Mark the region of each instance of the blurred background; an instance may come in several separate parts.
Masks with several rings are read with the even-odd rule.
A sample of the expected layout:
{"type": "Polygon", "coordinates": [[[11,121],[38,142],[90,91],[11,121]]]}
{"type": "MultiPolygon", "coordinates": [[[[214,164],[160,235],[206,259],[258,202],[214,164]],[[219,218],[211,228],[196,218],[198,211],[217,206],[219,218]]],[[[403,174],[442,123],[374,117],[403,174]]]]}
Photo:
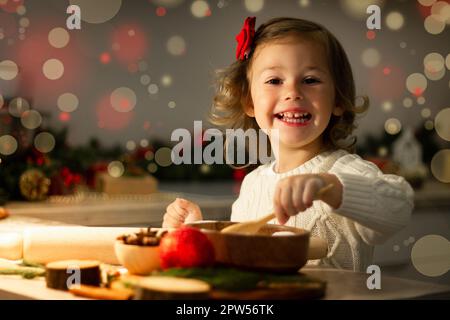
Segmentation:
{"type": "MultiPolygon", "coordinates": [[[[85,154],[72,163],[66,158],[68,168],[83,174],[96,159],[116,157],[125,151],[139,151],[144,158],[139,166],[162,179],[195,178],[210,173],[209,178],[232,178],[233,171],[221,168],[203,166],[197,176],[191,176],[196,170],[189,168],[187,177],[182,171],[170,174],[164,168],[170,165],[170,134],[177,128],[193,129],[193,120],[204,120],[212,102],[214,71],[230,64],[235,58],[236,37],[247,15],[257,16],[256,28],[267,19],[279,16],[290,16],[309,19],[323,24],[333,32],[345,47],[353,67],[358,94],[369,96],[371,108],[359,121],[359,126],[355,133],[358,137],[358,151],[361,155],[384,158],[392,155],[391,144],[409,128],[422,146],[422,160],[429,165],[438,151],[448,147],[450,68],[448,32],[449,8],[447,1],[388,1],[376,0],[370,1],[246,0],[187,1],[179,0],[147,0],[132,1],[110,0],[91,1],[83,0],[64,1],[48,0],[0,0],[0,104],[1,108],[0,155],[4,160],[32,146],[45,157],[60,159],[69,153],[85,154]],[[81,29],[68,30],[66,23],[71,15],[65,12],[72,3],[81,8],[81,29]],[[381,10],[379,30],[369,30],[366,24],[369,14],[365,11],[370,4],[378,5],[381,10]],[[83,148],[82,152],[70,152],[69,148],[83,148]]],[[[448,179],[448,175],[439,168],[438,179],[448,179]]],[[[439,157],[448,161],[448,155],[445,151],[439,157]]]]}
{"type": "Polygon", "coordinates": [[[272,17],[287,16],[309,19],[324,25],[342,42],[352,64],[358,94],[370,97],[370,110],[357,122],[357,152],[366,159],[375,162],[384,172],[404,175],[416,190],[415,224],[386,245],[379,256],[387,264],[401,256],[410,262],[411,245],[424,236],[437,233],[441,238],[427,239],[426,245],[443,248],[444,256],[440,267],[448,270],[449,235],[450,129],[450,48],[449,41],[450,1],[422,0],[342,0],[338,1],[324,0],[94,0],[0,0],[0,202],[44,200],[49,196],[71,195],[81,188],[112,193],[146,193],[161,190],[194,192],[200,194],[237,196],[240,182],[251,168],[236,169],[225,165],[172,165],[170,156],[172,131],[183,127],[192,132],[192,146],[205,146],[201,132],[193,133],[194,120],[204,120],[203,129],[209,128],[206,118],[214,92],[214,71],[227,66],[235,60],[236,37],[246,16],[256,16],[256,27],[272,17]],[[380,29],[369,30],[366,24],[368,18],[367,7],[374,4],[380,7],[380,29]],[[67,9],[72,4],[81,8],[81,29],[69,30],[66,22],[74,17],[67,9]]]}

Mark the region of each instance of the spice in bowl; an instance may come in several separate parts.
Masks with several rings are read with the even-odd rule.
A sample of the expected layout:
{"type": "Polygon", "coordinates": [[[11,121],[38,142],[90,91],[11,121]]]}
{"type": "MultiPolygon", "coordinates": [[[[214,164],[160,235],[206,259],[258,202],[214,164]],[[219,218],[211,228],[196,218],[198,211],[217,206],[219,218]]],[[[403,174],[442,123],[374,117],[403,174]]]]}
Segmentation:
{"type": "Polygon", "coordinates": [[[167,232],[167,230],[160,229],[158,230],[153,230],[150,228],[144,229],[139,232],[126,235],[122,235],[117,238],[117,240],[121,241],[125,244],[129,245],[148,246],[158,246],[161,239],[167,232]]]}
{"type": "Polygon", "coordinates": [[[141,232],[118,236],[115,246],[115,251],[117,258],[122,265],[127,268],[129,273],[139,275],[148,275],[152,272],[160,268],[161,264],[160,260],[159,247],[160,241],[167,231],[162,229],[158,230],[149,229],[139,231],[141,232]]]}

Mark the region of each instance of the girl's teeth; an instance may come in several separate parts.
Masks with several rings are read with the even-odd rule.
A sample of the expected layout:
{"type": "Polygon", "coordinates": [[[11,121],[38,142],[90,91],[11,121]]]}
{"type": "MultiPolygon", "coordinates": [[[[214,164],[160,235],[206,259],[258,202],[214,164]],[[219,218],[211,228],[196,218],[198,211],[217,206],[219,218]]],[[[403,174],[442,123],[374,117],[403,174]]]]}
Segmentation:
{"type": "Polygon", "coordinates": [[[281,120],[289,123],[304,123],[308,121],[307,119],[301,118],[286,118],[288,119],[284,118],[286,119],[281,120]]]}

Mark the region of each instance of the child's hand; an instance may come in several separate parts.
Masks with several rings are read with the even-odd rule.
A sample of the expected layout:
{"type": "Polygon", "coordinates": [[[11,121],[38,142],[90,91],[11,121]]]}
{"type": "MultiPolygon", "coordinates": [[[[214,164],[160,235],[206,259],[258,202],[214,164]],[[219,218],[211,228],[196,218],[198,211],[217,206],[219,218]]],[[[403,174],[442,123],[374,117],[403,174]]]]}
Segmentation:
{"type": "Polygon", "coordinates": [[[162,228],[176,228],[181,226],[185,223],[191,222],[203,219],[201,211],[198,205],[185,199],[177,198],[175,201],[168,205],[166,209],[166,213],[164,215],[162,228]]]}
{"type": "Polygon", "coordinates": [[[275,189],[274,202],[274,210],[279,223],[284,225],[290,217],[302,212],[311,207],[314,200],[315,200],[319,190],[332,182],[334,187],[323,195],[317,199],[324,201],[335,208],[339,207],[342,195],[342,186],[336,176],[329,174],[302,174],[285,178],[279,181],[275,189]]]}

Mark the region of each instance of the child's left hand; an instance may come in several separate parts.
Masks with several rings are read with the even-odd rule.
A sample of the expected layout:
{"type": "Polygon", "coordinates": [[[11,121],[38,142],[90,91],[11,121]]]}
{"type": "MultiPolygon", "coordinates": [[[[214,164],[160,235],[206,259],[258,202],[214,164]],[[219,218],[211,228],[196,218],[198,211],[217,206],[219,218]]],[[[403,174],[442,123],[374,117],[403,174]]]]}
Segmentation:
{"type": "Polygon", "coordinates": [[[300,175],[290,176],[279,181],[275,189],[274,202],[274,210],[279,223],[284,225],[290,217],[302,212],[311,207],[313,202],[316,198],[318,191],[322,188],[331,183],[334,185],[333,188],[317,199],[327,203],[334,208],[339,208],[342,196],[342,186],[336,176],[331,174],[302,174],[300,175]]]}

